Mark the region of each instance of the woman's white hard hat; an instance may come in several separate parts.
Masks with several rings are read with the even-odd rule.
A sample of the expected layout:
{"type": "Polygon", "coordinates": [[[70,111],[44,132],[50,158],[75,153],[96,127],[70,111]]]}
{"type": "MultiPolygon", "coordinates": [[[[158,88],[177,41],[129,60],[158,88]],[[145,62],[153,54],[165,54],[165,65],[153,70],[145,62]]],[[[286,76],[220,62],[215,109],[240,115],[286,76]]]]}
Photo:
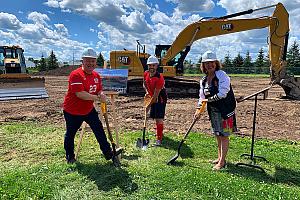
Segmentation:
{"type": "Polygon", "coordinates": [[[97,53],[91,48],[88,48],[84,49],[84,50],[82,54],[82,58],[93,58],[97,59],[97,53]]]}
{"type": "Polygon", "coordinates": [[[150,64],[159,64],[158,58],[154,56],[150,56],[147,61],[147,65],[150,64]]]}
{"type": "Polygon", "coordinates": [[[216,54],[214,52],[210,51],[206,51],[202,56],[202,62],[201,60],[202,64],[204,62],[217,61],[218,60],[216,54]]]}

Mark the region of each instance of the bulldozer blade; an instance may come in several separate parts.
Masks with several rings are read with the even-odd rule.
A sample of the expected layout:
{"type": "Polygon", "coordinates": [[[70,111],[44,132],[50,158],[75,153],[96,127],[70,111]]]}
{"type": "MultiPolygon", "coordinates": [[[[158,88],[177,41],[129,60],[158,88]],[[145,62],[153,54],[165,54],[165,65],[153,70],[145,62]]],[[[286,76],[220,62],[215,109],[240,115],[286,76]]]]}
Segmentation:
{"type": "Polygon", "coordinates": [[[33,78],[29,77],[23,78],[6,78],[0,77],[0,101],[10,100],[27,99],[38,99],[47,98],[49,97],[45,88],[45,82],[44,78],[33,78]]]}

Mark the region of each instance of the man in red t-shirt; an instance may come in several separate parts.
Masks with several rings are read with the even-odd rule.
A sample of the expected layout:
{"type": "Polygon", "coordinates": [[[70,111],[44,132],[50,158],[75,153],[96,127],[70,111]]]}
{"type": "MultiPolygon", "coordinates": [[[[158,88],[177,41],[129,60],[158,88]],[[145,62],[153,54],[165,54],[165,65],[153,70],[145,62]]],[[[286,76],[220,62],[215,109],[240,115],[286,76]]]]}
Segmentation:
{"type": "Polygon", "coordinates": [[[150,56],[147,61],[148,69],[148,70],[144,72],[144,79],[143,84],[146,92],[145,99],[149,99],[146,108],[146,109],[148,113],[150,109],[150,117],[156,120],[156,146],[160,146],[162,142],[163,134],[163,122],[165,114],[165,110],[167,101],[167,94],[164,86],[165,84],[164,77],[157,70],[159,62],[157,58],[154,56],[150,56]]]}
{"type": "MultiPolygon", "coordinates": [[[[81,126],[84,120],[89,125],[94,133],[102,151],[106,159],[108,160],[112,158],[112,151],[110,145],[107,140],[103,127],[99,119],[98,114],[94,107],[94,101],[100,99],[101,102],[106,102],[106,96],[103,94],[102,89],[101,79],[100,75],[96,72],[94,70],[97,65],[96,63],[97,55],[95,51],[91,47],[84,50],[82,57],[82,66],[75,70],[70,73],[69,79],[68,90],[64,100],[63,106],[63,110],[64,116],[66,123],[66,131],[64,141],[64,146],[66,153],[66,158],[68,163],[75,163],[74,146],[74,138],[78,130],[81,126]]],[[[120,150],[116,152],[119,153],[120,150]]]]}

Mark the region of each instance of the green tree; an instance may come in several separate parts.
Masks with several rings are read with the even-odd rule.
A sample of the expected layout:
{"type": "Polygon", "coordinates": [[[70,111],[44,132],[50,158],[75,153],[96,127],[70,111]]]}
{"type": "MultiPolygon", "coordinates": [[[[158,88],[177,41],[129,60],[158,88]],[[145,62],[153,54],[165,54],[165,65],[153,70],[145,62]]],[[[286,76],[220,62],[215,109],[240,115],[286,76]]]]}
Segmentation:
{"type": "Polygon", "coordinates": [[[46,71],[47,69],[46,59],[44,57],[42,53],[42,56],[38,63],[37,67],[39,71],[46,71]]]}
{"type": "Polygon", "coordinates": [[[57,58],[56,57],[53,51],[53,49],[50,54],[50,55],[47,60],[47,64],[48,70],[50,70],[55,69],[59,67],[57,58]]]}
{"type": "Polygon", "coordinates": [[[299,45],[295,40],[289,49],[287,53],[287,71],[290,72],[288,73],[299,74],[300,70],[296,69],[299,68],[300,68],[300,60],[299,45]]]}
{"type": "Polygon", "coordinates": [[[104,66],[104,58],[102,54],[100,52],[99,55],[97,58],[97,66],[102,67],[104,66]]]}
{"type": "Polygon", "coordinates": [[[249,74],[254,73],[253,68],[252,58],[251,58],[249,50],[247,52],[242,66],[244,70],[244,73],[249,74]]]}
{"type": "Polygon", "coordinates": [[[263,73],[266,74],[270,74],[270,67],[271,63],[270,58],[268,53],[264,59],[263,73]]]}
{"type": "Polygon", "coordinates": [[[230,59],[229,51],[226,56],[224,58],[224,63],[223,61],[222,65],[224,69],[227,73],[232,73],[234,72],[231,58],[230,59]]]}
{"type": "Polygon", "coordinates": [[[244,73],[243,70],[242,66],[243,67],[244,60],[242,56],[241,56],[239,52],[238,55],[233,59],[232,63],[234,68],[234,72],[237,73],[244,73]]]}
{"type": "Polygon", "coordinates": [[[255,72],[253,72],[259,74],[262,73],[263,70],[262,70],[264,66],[264,52],[262,48],[259,50],[259,51],[258,55],[254,64],[255,68],[255,72]]]}

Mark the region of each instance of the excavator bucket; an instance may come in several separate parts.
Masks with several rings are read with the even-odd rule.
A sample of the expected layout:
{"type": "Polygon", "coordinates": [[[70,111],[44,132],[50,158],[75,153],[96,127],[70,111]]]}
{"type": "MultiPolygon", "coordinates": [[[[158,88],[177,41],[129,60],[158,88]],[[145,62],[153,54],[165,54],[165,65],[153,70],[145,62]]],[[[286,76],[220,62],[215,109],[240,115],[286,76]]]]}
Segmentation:
{"type": "Polygon", "coordinates": [[[16,74],[15,76],[12,74],[1,74],[0,77],[0,101],[8,100],[29,99],[36,99],[47,98],[49,97],[45,88],[45,79],[43,78],[39,78],[31,77],[27,74],[16,74]]]}

